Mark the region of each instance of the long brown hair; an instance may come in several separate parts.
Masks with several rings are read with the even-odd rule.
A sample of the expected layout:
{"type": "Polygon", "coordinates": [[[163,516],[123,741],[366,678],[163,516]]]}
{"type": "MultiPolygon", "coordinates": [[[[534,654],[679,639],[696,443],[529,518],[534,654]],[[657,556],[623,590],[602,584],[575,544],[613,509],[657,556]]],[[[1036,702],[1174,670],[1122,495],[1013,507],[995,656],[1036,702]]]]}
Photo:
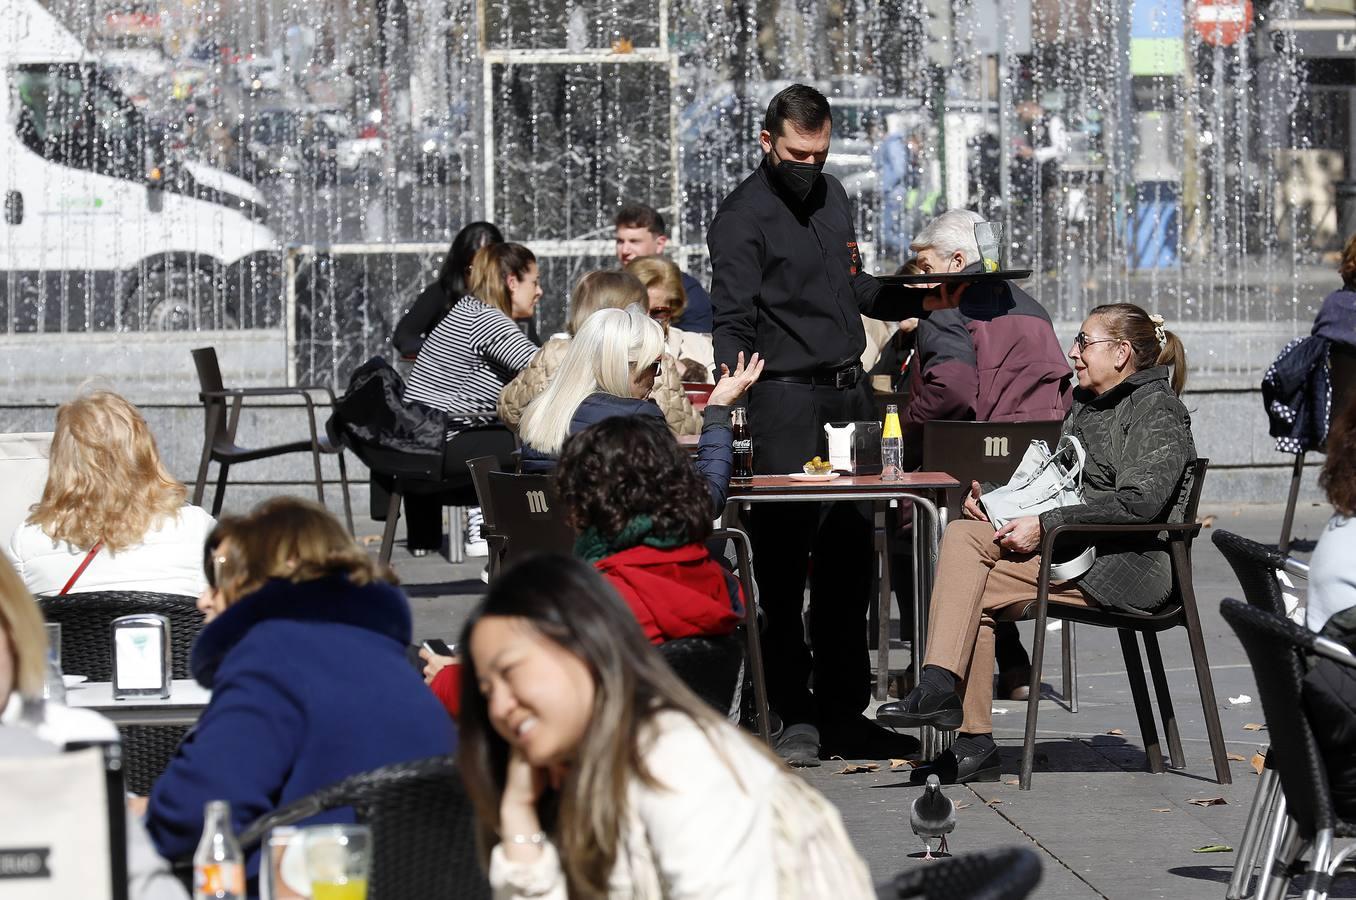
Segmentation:
{"type": "Polygon", "coordinates": [[[492,243],[481,247],[472,258],[468,289],[477,298],[507,315],[512,316],[512,305],[507,280],[510,275],[520,279],[526,276],[529,267],[536,264],[536,258],[528,248],[516,243],[492,243]]]}
{"type": "Polygon", "coordinates": [[[1356,396],[1334,419],[1328,433],[1325,451],[1326,457],[1318,482],[1336,511],[1346,517],[1356,517],[1356,396]]]}
{"type": "MultiPolygon", "coordinates": [[[[690,691],[646,640],[630,611],[592,567],[573,557],[545,555],[524,560],[497,579],[483,603],[472,615],[462,631],[461,645],[469,648],[475,627],[485,617],[514,618],[575,655],[589,667],[596,686],[590,724],[560,789],[547,788],[537,806],[542,825],[559,848],[571,898],[605,896],[626,820],[628,788],[633,777],[653,787],[663,786],[645,764],[641,729],[660,711],[680,711],[709,735],[726,724],[712,708],[690,691]]],[[[458,757],[462,777],[477,813],[480,847],[484,863],[498,838],[500,805],[511,747],[492,727],[473,655],[466,654],[462,678],[458,757]]]]}
{"type": "Polygon", "coordinates": [[[1130,343],[1135,370],[1139,371],[1159,365],[1168,365],[1172,368],[1171,385],[1174,393],[1180,396],[1185,389],[1187,378],[1187,362],[1184,347],[1177,335],[1163,327],[1161,318],[1156,323],[1145,310],[1135,304],[1116,303],[1099,306],[1090,311],[1089,316],[1098,316],[1106,328],[1109,337],[1130,343]],[[1160,331],[1164,341],[1158,340],[1160,331]]]}
{"type": "Polygon", "coordinates": [[[1338,270],[1345,287],[1349,290],[1356,290],[1356,233],[1353,233],[1347,241],[1342,252],[1338,270]]]}
{"type": "Polygon", "coordinates": [[[140,543],[148,532],[165,519],[173,518],[185,503],[186,488],[168,473],[161,461],[153,434],[139,410],[122,396],[109,391],[93,391],[58,407],[49,461],[48,476],[40,501],[33,506],[27,521],[38,526],[55,541],[66,541],[75,548],[88,549],[101,539],[106,549],[113,553],[140,543]]]}

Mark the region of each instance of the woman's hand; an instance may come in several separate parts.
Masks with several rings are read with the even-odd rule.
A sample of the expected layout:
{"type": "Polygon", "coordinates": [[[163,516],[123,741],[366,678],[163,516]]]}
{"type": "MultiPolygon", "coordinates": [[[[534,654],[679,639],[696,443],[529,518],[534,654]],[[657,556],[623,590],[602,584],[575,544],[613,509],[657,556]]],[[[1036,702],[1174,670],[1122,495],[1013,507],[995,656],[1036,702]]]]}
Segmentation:
{"type": "Polygon", "coordinates": [[[732,373],[725,364],[720,364],[721,375],[708,400],[708,405],[729,406],[737,402],[751,385],[757,381],[763,370],[764,363],[759,354],[753,353],[746,366],[742,350],[738,355],[736,370],[732,373]]]}
{"type": "Polygon", "coordinates": [[[426,684],[431,684],[438,672],[447,666],[457,662],[457,658],[435,654],[422,647],[418,652],[419,657],[424,660],[426,664],[423,670],[423,674],[426,684]]]}
{"type": "Polygon", "coordinates": [[[541,851],[540,844],[514,840],[514,836],[526,837],[542,831],[535,805],[550,777],[547,770],[532,766],[520,748],[513,747],[507,765],[504,791],[501,798],[499,831],[504,854],[510,861],[529,862],[539,858],[541,851]]]}
{"type": "Polygon", "coordinates": [[[979,502],[982,491],[979,482],[972,481],[970,492],[963,504],[962,513],[965,518],[985,522],[989,521],[979,502]]]}
{"type": "Polygon", "coordinates": [[[1015,554],[1029,554],[1035,552],[1040,544],[1042,528],[1038,516],[1024,516],[1013,519],[996,531],[994,540],[1004,549],[1015,554]]]}

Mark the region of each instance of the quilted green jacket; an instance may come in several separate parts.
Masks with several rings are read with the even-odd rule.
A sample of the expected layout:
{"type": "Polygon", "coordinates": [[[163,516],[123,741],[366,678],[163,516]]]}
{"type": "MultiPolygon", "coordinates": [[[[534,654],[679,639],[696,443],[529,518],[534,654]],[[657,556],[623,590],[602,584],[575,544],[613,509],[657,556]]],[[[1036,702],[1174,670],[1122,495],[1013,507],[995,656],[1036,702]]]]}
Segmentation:
{"type": "MultiPolygon", "coordinates": [[[[1154,522],[1182,522],[1191,489],[1190,465],[1196,458],[1189,413],[1170,387],[1168,367],[1159,366],[1136,372],[1102,395],[1094,396],[1081,389],[1075,391],[1074,406],[1064,421],[1063,432],[1079,439],[1086,451],[1082,504],[1052,509],[1040,515],[1043,531],[1061,524],[1120,524],[1154,522]]],[[[1163,535],[1096,540],[1097,558],[1092,568],[1077,581],[1078,587],[1097,604],[1121,610],[1153,611],[1167,600],[1172,589],[1170,563],[1163,535]]]]}

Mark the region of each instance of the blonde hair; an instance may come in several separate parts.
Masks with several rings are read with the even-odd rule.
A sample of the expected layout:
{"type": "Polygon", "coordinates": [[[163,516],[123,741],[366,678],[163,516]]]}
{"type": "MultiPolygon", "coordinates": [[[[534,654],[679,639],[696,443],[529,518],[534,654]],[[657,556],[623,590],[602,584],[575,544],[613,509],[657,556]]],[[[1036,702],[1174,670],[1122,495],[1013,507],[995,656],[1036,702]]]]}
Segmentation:
{"type": "Polygon", "coordinates": [[[659,288],[671,302],[671,315],[673,319],[679,318],[686,306],[686,294],[682,282],[682,273],[678,266],[666,258],[657,256],[647,256],[634,258],[626,267],[627,271],[634,274],[644,285],[646,289],[659,288]]]}
{"type": "Polygon", "coordinates": [[[574,336],[589,316],[600,309],[611,308],[621,309],[633,303],[645,304],[647,300],[646,286],[629,272],[614,270],[597,270],[585,274],[576,285],[570,299],[569,316],[567,322],[567,333],[574,336]]]}
{"type": "Polygon", "coordinates": [[[106,549],[114,553],[137,544],[163,520],[174,518],[186,500],[186,488],[171,476],[161,462],[153,434],[138,409],[118,393],[95,390],[58,408],[50,455],[48,476],[40,501],[32,507],[29,520],[55,541],[64,541],[77,548],[88,549],[101,539],[106,549]]]}
{"type": "Polygon", "coordinates": [[[552,456],[559,454],[577,409],[590,394],[601,392],[620,397],[630,397],[632,373],[659,360],[664,350],[664,335],[661,326],[646,315],[637,304],[623,309],[602,309],[589,316],[571,340],[559,368],[545,390],[525,408],[520,424],[520,435],[523,443],[552,456]]]}
{"type": "Polygon", "coordinates": [[[468,289],[476,298],[509,316],[512,316],[512,303],[507,281],[510,275],[520,279],[525,277],[530,267],[536,265],[536,257],[527,247],[513,243],[490,243],[477,250],[471,262],[468,289]]]}
{"type": "MultiPolygon", "coordinates": [[[[14,685],[20,695],[35,699],[41,697],[45,680],[48,643],[42,613],[15,570],[6,557],[0,553],[0,640],[7,640],[13,657],[14,685]]],[[[8,697],[0,697],[0,711],[4,708],[8,697]]]]}

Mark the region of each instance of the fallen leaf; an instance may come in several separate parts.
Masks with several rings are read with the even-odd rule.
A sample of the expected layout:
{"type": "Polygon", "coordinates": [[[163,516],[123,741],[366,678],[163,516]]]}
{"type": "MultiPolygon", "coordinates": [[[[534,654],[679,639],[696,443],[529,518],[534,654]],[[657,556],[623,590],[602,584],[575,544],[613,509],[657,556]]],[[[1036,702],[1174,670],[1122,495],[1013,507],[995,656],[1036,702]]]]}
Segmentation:
{"type": "Polygon", "coordinates": [[[1218,853],[1233,852],[1233,848],[1229,846],[1221,844],[1214,844],[1192,849],[1192,853],[1218,853]]]}
{"type": "Polygon", "coordinates": [[[1014,778],[1012,779],[1008,779],[1003,782],[1007,785],[1014,786],[1019,785],[1020,783],[1019,779],[1014,778]]]}
{"type": "Polygon", "coordinates": [[[998,798],[994,798],[986,801],[986,805],[990,806],[990,807],[1002,804],[1004,802],[998,798]]]}
{"type": "Polygon", "coordinates": [[[875,763],[862,763],[858,764],[849,764],[845,766],[835,774],[846,775],[873,772],[879,770],[879,764],[875,763]]]}
{"type": "Polygon", "coordinates": [[[382,535],[365,535],[358,539],[363,546],[370,546],[381,543],[382,539],[382,535]]]}
{"type": "Polygon", "coordinates": [[[1217,805],[1226,805],[1227,801],[1222,797],[1205,797],[1201,798],[1194,798],[1188,799],[1188,803],[1203,807],[1207,807],[1217,805]]]}
{"type": "Polygon", "coordinates": [[[1208,515],[1201,519],[1199,523],[1204,528],[1211,528],[1216,520],[1216,516],[1212,514],[1213,515],[1208,515]]]}
{"type": "Polygon", "coordinates": [[[1157,813],[1169,813],[1173,811],[1172,808],[1155,808],[1150,811],[1157,813]]]}
{"type": "Polygon", "coordinates": [[[1248,723],[1243,726],[1243,730],[1256,731],[1266,730],[1267,726],[1265,724],[1253,723],[1248,723]]]}
{"type": "Polygon", "coordinates": [[[916,761],[907,759],[889,759],[890,770],[897,770],[907,768],[912,768],[920,764],[916,761]]]}
{"type": "Polygon", "coordinates": [[[964,809],[970,807],[971,803],[961,802],[955,804],[955,808],[958,810],[964,809]]]}
{"type": "Polygon", "coordinates": [[[1115,735],[1120,736],[1124,735],[1124,731],[1119,728],[1114,728],[1107,731],[1106,734],[1111,735],[1115,735]]]}
{"type": "Polygon", "coordinates": [[[1256,774],[1261,775],[1265,766],[1266,756],[1261,753],[1255,753],[1250,761],[1253,768],[1256,774]]]}
{"type": "Polygon", "coordinates": [[[1228,753],[1226,756],[1228,760],[1235,761],[1245,761],[1245,757],[1240,754],[1228,753]]]}
{"type": "Polygon", "coordinates": [[[1228,702],[1232,705],[1241,705],[1251,703],[1252,699],[1248,694],[1241,694],[1236,697],[1229,697],[1228,702]]]}

